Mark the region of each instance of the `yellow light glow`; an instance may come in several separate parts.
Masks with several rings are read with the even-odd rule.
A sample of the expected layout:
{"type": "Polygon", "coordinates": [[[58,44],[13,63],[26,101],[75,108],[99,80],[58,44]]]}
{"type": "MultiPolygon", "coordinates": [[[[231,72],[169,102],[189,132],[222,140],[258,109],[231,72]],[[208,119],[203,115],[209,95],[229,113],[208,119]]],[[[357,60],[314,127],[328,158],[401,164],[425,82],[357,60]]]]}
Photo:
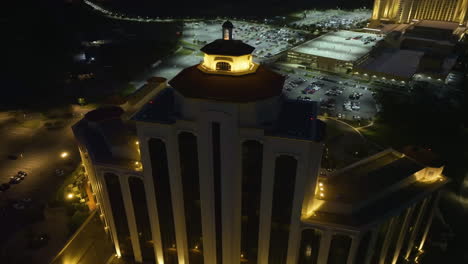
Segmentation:
{"type": "Polygon", "coordinates": [[[62,152],[60,155],[61,158],[67,158],[69,155],[69,153],[67,152],[62,152]]]}
{"type": "Polygon", "coordinates": [[[136,141],[135,144],[138,145],[139,145],[139,141],[136,141]]]}
{"type": "Polygon", "coordinates": [[[75,196],[71,193],[69,193],[67,196],[68,199],[71,199],[75,196]]]}
{"type": "Polygon", "coordinates": [[[205,72],[209,73],[220,74],[235,75],[239,75],[256,72],[258,65],[252,61],[252,55],[250,54],[239,56],[217,55],[205,54],[203,63],[199,65],[199,69],[205,72]],[[231,70],[217,70],[217,63],[228,63],[231,70]]]}
{"type": "Polygon", "coordinates": [[[324,197],[324,193],[320,193],[320,196],[323,197],[324,197]]]}
{"type": "Polygon", "coordinates": [[[325,203],[323,202],[325,201],[321,200],[314,199],[313,203],[312,204],[308,209],[306,215],[303,215],[303,218],[307,218],[315,216],[315,212],[319,210],[322,206],[325,203]]]}
{"type": "Polygon", "coordinates": [[[325,189],[322,187],[319,189],[322,191],[325,189]]]}
{"type": "Polygon", "coordinates": [[[324,183],[319,183],[319,187],[320,185],[322,188],[323,184],[324,183]]]}

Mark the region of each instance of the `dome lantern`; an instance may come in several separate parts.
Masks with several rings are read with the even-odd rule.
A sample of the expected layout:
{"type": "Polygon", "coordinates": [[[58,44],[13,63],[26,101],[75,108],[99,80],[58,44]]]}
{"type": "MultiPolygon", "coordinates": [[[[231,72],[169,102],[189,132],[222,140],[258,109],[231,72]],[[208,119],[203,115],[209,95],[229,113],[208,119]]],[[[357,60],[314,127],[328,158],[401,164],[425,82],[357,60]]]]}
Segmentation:
{"type": "Polygon", "coordinates": [[[228,20],[224,22],[222,26],[222,39],[225,40],[232,40],[232,30],[234,27],[232,23],[228,20]]]}

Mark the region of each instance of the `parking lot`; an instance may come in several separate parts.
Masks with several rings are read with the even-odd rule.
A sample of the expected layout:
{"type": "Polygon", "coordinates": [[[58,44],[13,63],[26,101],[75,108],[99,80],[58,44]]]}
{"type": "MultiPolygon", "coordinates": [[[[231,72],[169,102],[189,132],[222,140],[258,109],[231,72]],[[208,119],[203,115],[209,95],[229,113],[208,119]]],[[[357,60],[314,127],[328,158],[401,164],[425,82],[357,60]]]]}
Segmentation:
{"type": "Polygon", "coordinates": [[[373,93],[370,88],[373,87],[367,83],[363,83],[352,79],[346,79],[333,75],[329,75],[325,73],[312,73],[305,75],[305,71],[303,72],[296,70],[295,73],[286,73],[283,71],[280,72],[287,75],[283,92],[286,97],[291,100],[316,101],[320,102],[320,114],[327,114],[331,116],[349,120],[362,120],[371,119],[377,114],[376,102],[373,97],[373,93]]]}
{"type": "MultiPolygon", "coordinates": [[[[259,58],[267,58],[275,55],[290,48],[297,43],[303,42],[306,39],[299,32],[288,28],[280,28],[266,25],[250,23],[241,21],[233,21],[234,26],[233,35],[233,39],[238,39],[256,48],[253,54],[259,58]]],[[[189,43],[202,46],[216,39],[221,39],[221,26],[224,21],[216,20],[217,21],[195,22],[185,23],[182,35],[182,40],[189,43]]]]}
{"type": "Polygon", "coordinates": [[[361,22],[365,21],[371,17],[371,10],[369,9],[341,10],[337,9],[332,9],[328,10],[309,10],[298,12],[291,15],[299,20],[290,23],[290,25],[303,26],[314,25],[321,28],[334,29],[340,28],[343,29],[351,29],[357,24],[361,22]]]}
{"type": "MultiPolygon", "coordinates": [[[[165,77],[169,80],[176,76],[183,69],[199,63],[203,60],[202,53],[198,50],[208,43],[217,39],[221,38],[221,28],[223,21],[220,20],[214,21],[194,22],[185,23],[180,44],[182,47],[175,53],[169,56],[156,66],[150,69],[130,83],[138,89],[143,86],[150,77],[155,76],[165,77]]],[[[249,23],[240,21],[233,21],[234,27],[233,38],[242,40],[244,42],[255,47],[254,53],[254,61],[259,63],[266,59],[292,47],[288,40],[292,38],[302,42],[304,39],[297,31],[285,28],[277,28],[265,25],[249,23]]]]}

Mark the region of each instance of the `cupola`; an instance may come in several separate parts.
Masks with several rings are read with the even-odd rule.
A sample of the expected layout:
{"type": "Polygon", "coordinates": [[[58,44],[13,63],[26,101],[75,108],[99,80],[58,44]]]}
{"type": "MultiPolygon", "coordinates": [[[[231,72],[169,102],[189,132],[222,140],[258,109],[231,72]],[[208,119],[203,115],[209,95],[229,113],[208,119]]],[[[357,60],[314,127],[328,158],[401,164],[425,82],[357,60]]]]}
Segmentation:
{"type": "Polygon", "coordinates": [[[232,40],[232,30],[234,27],[230,21],[225,21],[222,26],[222,38],[214,41],[204,46],[201,50],[204,54],[204,59],[198,68],[205,73],[228,75],[242,75],[255,72],[258,67],[258,64],[254,63],[252,59],[252,53],[255,48],[239,40],[232,40]]]}

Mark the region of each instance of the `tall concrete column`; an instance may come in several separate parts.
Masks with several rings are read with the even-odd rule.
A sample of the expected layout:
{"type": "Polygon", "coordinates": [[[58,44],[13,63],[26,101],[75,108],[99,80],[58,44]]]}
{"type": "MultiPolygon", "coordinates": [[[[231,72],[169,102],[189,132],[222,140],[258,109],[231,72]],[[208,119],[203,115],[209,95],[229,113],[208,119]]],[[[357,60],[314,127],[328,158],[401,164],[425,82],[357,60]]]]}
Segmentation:
{"type": "Polygon", "coordinates": [[[372,16],[372,21],[378,21],[380,20],[381,12],[381,4],[383,0],[375,0],[374,3],[373,11],[372,16]]]}
{"type": "Polygon", "coordinates": [[[179,160],[179,154],[176,130],[175,132],[172,126],[167,135],[167,143],[166,147],[167,151],[169,174],[173,212],[177,251],[179,264],[188,263],[188,247],[186,231],[185,218],[183,199],[183,192],[179,160]]]}
{"type": "Polygon", "coordinates": [[[370,241],[369,244],[365,259],[364,263],[366,264],[370,264],[370,262],[372,258],[373,252],[374,254],[375,246],[377,241],[379,228],[377,228],[372,231],[372,236],[370,241]]]}
{"type": "Polygon", "coordinates": [[[240,263],[240,257],[241,251],[240,247],[241,239],[241,214],[242,184],[240,155],[240,144],[238,123],[235,115],[223,114],[218,117],[221,125],[221,136],[220,140],[221,146],[221,189],[222,224],[223,264],[236,264],[240,263]]]}
{"type": "Polygon", "coordinates": [[[411,220],[412,214],[413,216],[414,207],[411,207],[413,208],[408,209],[406,213],[404,221],[401,229],[399,235],[395,249],[395,253],[392,261],[391,264],[396,264],[399,258],[402,245],[406,236],[408,227],[411,220]]]}
{"type": "Polygon", "coordinates": [[[304,195],[304,189],[306,182],[306,176],[312,177],[306,174],[306,161],[300,158],[296,157],[297,161],[297,165],[296,178],[293,201],[291,217],[290,229],[288,241],[287,264],[297,264],[297,250],[300,246],[300,236],[301,212],[304,195]]]}
{"type": "Polygon", "coordinates": [[[264,152],[262,164],[263,164],[262,173],[261,203],[260,208],[260,217],[258,254],[258,264],[268,264],[269,247],[270,235],[271,223],[272,205],[273,193],[274,181],[274,177],[275,156],[272,149],[272,145],[270,140],[266,140],[264,146],[264,152]]]}
{"type": "MultiPolygon", "coordinates": [[[[350,247],[348,256],[346,264],[354,264],[354,261],[356,257],[357,253],[362,237],[356,235],[351,237],[352,238],[352,242],[350,247]]],[[[356,264],[358,264],[357,262],[356,264]]]]}
{"type": "Polygon", "coordinates": [[[213,189],[214,191],[213,174],[213,166],[211,134],[208,120],[201,120],[197,122],[197,128],[198,134],[197,139],[199,163],[200,191],[201,208],[202,226],[204,263],[216,263],[216,235],[214,209],[214,196],[213,189]]]}
{"type": "Polygon", "coordinates": [[[162,243],[160,229],[158,212],[157,211],[156,199],[153,180],[151,164],[151,158],[149,152],[148,145],[150,138],[145,136],[139,135],[140,146],[143,168],[144,166],[144,185],[145,191],[148,207],[148,211],[152,236],[154,251],[156,258],[158,264],[163,264],[164,262],[162,243]]]}
{"type": "Polygon", "coordinates": [[[392,239],[393,233],[396,232],[395,228],[397,224],[398,220],[398,216],[396,216],[392,218],[388,229],[383,242],[382,249],[380,253],[379,262],[379,264],[385,264],[385,261],[389,246],[392,239]]]}
{"type": "Polygon", "coordinates": [[[128,176],[120,175],[119,180],[121,187],[124,205],[130,235],[134,258],[137,263],[141,263],[143,261],[142,256],[140,245],[138,237],[138,233],[137,229],[136,222],[132,200],[132,198],[128,182],[128,176]]]}
{"type": "Polygon", "coordinates": [[[116,251],[117,256],[119,257],[121,256],[121,252],[119,242],[119,238],[117,234],[114,219],[115,216],[113,214],[111,208],[109,197],[108,195],[109,193],[106,186],[104,176],[98,172],[97,171],[96,176],[97,181],[102,183],[103,197],[103,203],[102,205],[105,209],[106,214],[106,218],[108,221],[109,226],[108,226],[113,237],[114,246],[116,251]]]}
{"type": "Polygon", "coordinates": [[[406,260],[408,259],[413,249],[414,242],[416,237],[419,230],[420,225],[422,221],[422,220],[429,198],[426,198],[422,203],[421,207],[419,210],[416,220],[414,228],[409,239],[408,246],[404,255],[403,256],[406,260]]]}
{"type": "Polygon", "coordinates": [[[327,263],[329,253],[332,237],[332,231],[330,230],[325,230],[322,236],[319,249],[318,261],[316,262],[322,264],[327,263]]]}
{"type": "Polygon", "coordinates": [[[429,215],[428,218],[426,226],[422,228],[424,228],[423,235],[420,243],[418,247],[418,250],[422,250],[432,223],[432,222],[434,215],[435,212],[438,205],[438,202],[440,198],[440,193],[437,193],[434,201],[432,207],[433,208],[428,208],[428,210],[431,210],[429,215]]]}

